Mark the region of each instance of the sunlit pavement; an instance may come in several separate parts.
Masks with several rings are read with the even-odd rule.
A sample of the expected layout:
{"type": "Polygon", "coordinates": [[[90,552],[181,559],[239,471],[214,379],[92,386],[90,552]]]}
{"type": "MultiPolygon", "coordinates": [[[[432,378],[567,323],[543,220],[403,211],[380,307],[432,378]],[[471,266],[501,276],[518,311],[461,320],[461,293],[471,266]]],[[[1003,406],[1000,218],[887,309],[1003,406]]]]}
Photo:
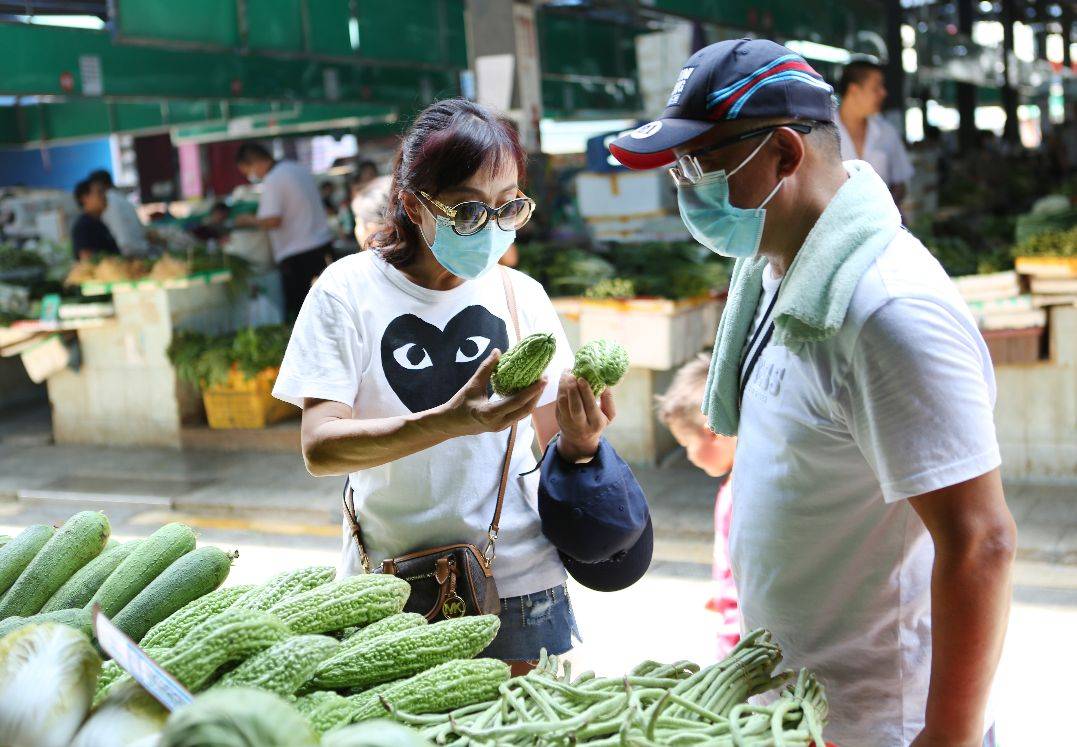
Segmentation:
{"type": "MultiPolygon", "coordinates": [[[[569,656],[575,671],[590,669],[609,676],[623,672],[644,659],[667,661],[685,659],[703,663],[715,660],[715,615],[704,608],[709,592],[706,548],[697,543],[680,546],[666,542],[656,545],[656,563],[646,577],[630,589],[614,594],[597,593],[574,585],[569,590],[584,641],[569,656]]],[[[1016,573],[1017,587],[1006,648],[997,678],[995,711],[1001,745],[1065,745],[1070,714],[1073,710],[1070,683],[1077,668],[1077,567],[1021,562],[1016,573]]],[[[187,521],[198,528],[201,542],[239,551],[227,584],[260,583],[278,571],[314,564],[335,565],[340,541],[336,528],[326,525],[310,526],[181,514],[119,506],[105,509],[112,520],[117,540],[143,536],[167,520],[187,521]]],[[[15,533],[28,523],[63,520],[76,507],[55,503],[31,504],[0,502],[0,533],[15,533]]]]}

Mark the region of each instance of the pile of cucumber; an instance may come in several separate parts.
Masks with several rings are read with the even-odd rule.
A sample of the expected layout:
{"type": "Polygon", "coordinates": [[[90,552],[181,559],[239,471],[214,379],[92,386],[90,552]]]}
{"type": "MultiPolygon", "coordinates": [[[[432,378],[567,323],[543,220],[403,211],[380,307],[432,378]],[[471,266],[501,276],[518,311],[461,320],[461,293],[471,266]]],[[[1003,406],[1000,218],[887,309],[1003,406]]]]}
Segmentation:
{"type": "Polygon", "coordinates": [[[110,524],[103,512],[81,511],[72,516],[58,528],[45,524],[31,525],[14,537],[0,537],[0,636],[26,624],[49,621],[64,623],[91,635],[91,610],[96,603],[127,635],[137,642],[155,625],[184,606],[219,587],[227,578],[234,555],[212,546],[196,547],[196,535],[190,527],[177,523],[165,525],[145,539],[119,543],[110,538],[110,524]]]}

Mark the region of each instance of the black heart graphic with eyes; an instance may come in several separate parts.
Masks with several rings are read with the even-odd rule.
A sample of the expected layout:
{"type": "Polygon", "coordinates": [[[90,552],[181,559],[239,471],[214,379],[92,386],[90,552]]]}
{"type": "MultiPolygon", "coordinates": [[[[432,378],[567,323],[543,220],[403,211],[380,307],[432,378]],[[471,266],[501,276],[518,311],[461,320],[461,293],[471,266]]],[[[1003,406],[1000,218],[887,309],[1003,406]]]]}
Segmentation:
{"type": "Polygon", "coordinates": [[[412,412],[419,412],[444,404],[463,387],[494,348],[504,351],[508,348],[507,328],[504,321],[480,305],[466,307],[450,320],[444,331],[412,314],[401,315],[388,324],[384,332],[381,343],[381,360],[386,379],[403,404],[412,412]]]}

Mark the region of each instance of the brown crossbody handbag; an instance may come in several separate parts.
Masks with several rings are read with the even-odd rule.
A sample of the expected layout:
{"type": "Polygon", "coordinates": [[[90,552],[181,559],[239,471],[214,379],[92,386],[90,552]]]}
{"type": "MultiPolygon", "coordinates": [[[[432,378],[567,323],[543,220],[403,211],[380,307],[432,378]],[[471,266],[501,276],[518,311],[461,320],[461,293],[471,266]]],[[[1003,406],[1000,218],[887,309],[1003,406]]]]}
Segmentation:
{"type": "MultiPolygon", "coordinates": [[[[517,433],[517,423],[510,427],[493,516],[487,533],[488,541],[486,549],[481,551],[474,544],[462,543],[417,550],[398,557],[383,560],[379,568],[373,569],[363,541],[361,529],[355,509],[353,490],[348,485],[344,494],[344,514],[348,519],[364,571],[394,575],[409,583],[412,590],[404,611],[422,613],[429,621],[473,615],[500,613],[500,600],[493,574],[493,565],[500,518],[509,477],[510,465],[517,433]]],[[[515,295],[508,271],[499,265],[516,339],[521,339],[515,295]]]]}

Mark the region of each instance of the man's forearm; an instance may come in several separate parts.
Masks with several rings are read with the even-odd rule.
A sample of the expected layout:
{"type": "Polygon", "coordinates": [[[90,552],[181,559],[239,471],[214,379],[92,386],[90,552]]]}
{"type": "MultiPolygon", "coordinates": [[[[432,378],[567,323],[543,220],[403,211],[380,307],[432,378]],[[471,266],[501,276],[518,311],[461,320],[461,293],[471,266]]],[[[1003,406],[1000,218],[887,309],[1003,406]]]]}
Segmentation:
{"type": "Polygon", "coordinates": [[[982,737],[983,719],[990,687],[999,659],[1009,615],[1014,538],[1012,527],[1002,527],[966,544],[953,547],[937,545],[931,585],[932,617],[932,662],[925,731],[936,739],[923,744],[978,745],[982,737]]]}
{"type": "Polygon", "coordinates": [[[451,434],[442,426],[443,416],[441,409],[436,409],[403,416],[374,419],[334,419],[319,423],[303,434],[303,450],[308,469],[315,476],[339,475],[383,465],[434,446],[450,438],[451,434]]]}

